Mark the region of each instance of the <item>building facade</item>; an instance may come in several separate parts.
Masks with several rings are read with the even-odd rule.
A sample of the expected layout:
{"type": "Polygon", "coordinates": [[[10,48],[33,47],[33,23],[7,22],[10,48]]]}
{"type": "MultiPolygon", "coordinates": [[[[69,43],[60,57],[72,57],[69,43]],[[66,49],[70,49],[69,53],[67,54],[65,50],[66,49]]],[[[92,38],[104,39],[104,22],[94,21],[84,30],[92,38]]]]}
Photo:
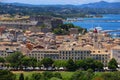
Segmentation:
{"type": "Polygon", "coordinates": [[[110,54],[107,52],[102,52],[101,54],[101,51],[97,51],[85,50],[33,50],[25,55],[27,55],[27,56],[36,58],[38,61],[39,61],[45,58],[50,58],[54,60],[66,60],[73,59],[74,61],[79,60],[83,60],[89,58],[90,58],[100,61],[105,65],[103,66],[107,66],[107,64],[110,59],[110,54]]]}
{"type": "Polygon", "coordinates": [[[112,48],[111,51],[112,55],[111,53],[111,58],[114,58],[118,63],[119,66],[120,64],[120,46],[116,46],[112,48]]]}

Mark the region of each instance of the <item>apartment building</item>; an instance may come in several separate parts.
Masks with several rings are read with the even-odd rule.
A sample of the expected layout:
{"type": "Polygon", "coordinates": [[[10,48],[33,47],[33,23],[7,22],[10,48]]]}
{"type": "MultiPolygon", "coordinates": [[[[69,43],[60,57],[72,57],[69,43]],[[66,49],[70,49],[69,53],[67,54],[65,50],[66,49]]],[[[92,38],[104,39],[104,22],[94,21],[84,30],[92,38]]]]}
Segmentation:
{"type": "Polygon", "coordinates": [[[37,60],[38,61],[39,61],[45,58],[50,58],[55,60],[59,60],[59,51],[55,50],[39,50],[35,49],[33,50],[25,55],[27,55],[27,56],[36,58],[37,60]]]}
{"type": "Polygon", "coordinates": [[[52,58],[54,60],[64,60],[73,59],[74,61],[79,60],[81,60],[89,58],[93,58],[93,59],[101,61],[104,65],[105,66],[107,66],[107,64],[110,59],[110,53],[107,51],[101,50],[103,51],[99,50],[86,50],[88,49],[84,50],[80,49],[82,50],[73,50],[75,49],[67,50],[39,50],[35,49],[33,50],[25,55],[27,55],[27,56],[36,58],[38,61],[42,60],[44,58],[52,58]]]}
{"type": "Polygon", "coordinates": [[[111,57],[112,58],[116,59],[116,60],[120,66],[120,45],[118,45],[116,46],[111,49],[111,54],[112,52],[111,57]]]}
{"type": "Polygon", "coordinates": [[[20,45],[16,43],[11,44],[10,42],[1,42],[0,45],[0,57],[6,57],[11,54],[17,51],[20,51],[20,45]]]}

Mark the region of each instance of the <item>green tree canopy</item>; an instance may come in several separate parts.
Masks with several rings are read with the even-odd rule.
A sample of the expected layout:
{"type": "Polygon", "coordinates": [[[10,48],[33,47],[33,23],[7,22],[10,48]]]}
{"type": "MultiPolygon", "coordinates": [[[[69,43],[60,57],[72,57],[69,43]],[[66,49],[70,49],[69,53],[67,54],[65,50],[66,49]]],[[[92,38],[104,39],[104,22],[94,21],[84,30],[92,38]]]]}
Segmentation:
{"type": "Polygon", "coordinates": [[[31,67],[29,66],[35,67],[37,63],[37,60],[35,58],[29,57],[23,57],[21,61],[22,65],[26,67],[31,67]]]}
{"type": "Polygon", "coordinates": [[[58,67],[58,68],[62,67],[66,67],[67,61],[63,60],[57,60],[55,61],[54,62],[54,66],[58,67]]]}
{"type": "Polygon", "coordinates": [[[96,61],[95,59],[94,64],[95,62],[95,68],[98,70],[102,70],[104,66],[103,63],[99,62],[101,61],[96,61]]]}
{"type": "Polygon", "coordinates": [[[75,71],[76,69],[76,65],[72,59],[69,59],[67,62],[66,67],[68,71],[75,71]]]}
{"type": "Polygon", "coordinates": [[[75,62],[77,66],[78,69],[84,69],[85,65],[86,67],[85,60],[79,60],[75,62]]]}
{"type": "Polygon", "coordinates": [[[117,61],[113,58],[109,61],[108,66],[108,68],[111,69],[116,70],[117,66],[118,68],[118,64],[117,61]]]}
{"type": "Polygon", "coordinates": [[[78,70],[80,71],[77,71],[72,75],[70,80],[82,80],[83,75],[84,77],[85,72],[78,70]]]}
{"type": "Polygon", "coordinates": [[[2,57],[0,57],[0,63],[5,63],[5,59],[2,57]]]}
{"type": "Polygon", "coordinates": [[[15,80],[15,78],[16,78],[14,74],[7,70],[0,70],[0,80],[15,80]]]}
{"type": "Polygon", "coordinates": [[[43,58],[45,59],[41,60],[41,63],[45,66],[43,67],[49,68],[47,67],[51,67],[54,62],[51,58],[43,58]]]}
{"type": "Polygon", "coordinates": [[[53,77],[49,80],[63,80],[56,77],[53,77]]]}
{"type": "Polygon", "coordinates": [[[83,33],[83,34],[87,32],[87,29],[83,28],[79,26],[76,26],[71,23],[67,23],[65,24],[59,25],[57,28],[53,29],[53,33],[60,35],[64,35],[69,34],[69,29],[72,28],[77,28],[79,32],[79,33],[83,33]]]}
{"type": "Polygon", "coordinates": [[[51,72],[46,71],[42,73],[43,75],[44,80],[48,80],[53,77],[53,73],[51,72]]]}
{"type": "Polygon", "coordinates": [[[102,70],[104,65],[102,65],[104,64],[100,62],[100,61],[89,58],[88,59],[80,60],[79,60],[75,62],[77,66],[78,69],[82,69],[86,70],[90,69],[97,70],[102,70]]]}
{"type": "Polygon", "coordinates": [[[24,74],[22,72],[19,77],[19,80],[24,80],[24,74]]]}
{"type": "Polygon", "coordinates": [[[62,77],[60,73],[59,72],[55,72],[57,73],[54,73],[54,77],[61,79],[62,79],[62,77]]]}
{"type": "Polygon", "coordinates": [[[21,59],[24,57],[21,52],[17,52],[13,53],[6,58],[7,60],[11,65],[11,66],[16,67],[22,66],[21,65],[21,59]]]}
{"type": "Polygon", "coordinates": [[[26,66],[25,67],[31,66],[31,59],[28,57],[23,57],[21,61],[22,66],[26,66]]]}
{"type": "Polygon", "coordinates": [[[94,72],[90,69],[86,71],[81,71],[79,70],[77,71],[72,75],[70,80],[92,80],[94,75],[94,72]]]}
{"type": "Polygon", "coordinates": [[[32,74],[32,80],[41,80],[42,76],[40,73],[36,73],[32,74]]]}

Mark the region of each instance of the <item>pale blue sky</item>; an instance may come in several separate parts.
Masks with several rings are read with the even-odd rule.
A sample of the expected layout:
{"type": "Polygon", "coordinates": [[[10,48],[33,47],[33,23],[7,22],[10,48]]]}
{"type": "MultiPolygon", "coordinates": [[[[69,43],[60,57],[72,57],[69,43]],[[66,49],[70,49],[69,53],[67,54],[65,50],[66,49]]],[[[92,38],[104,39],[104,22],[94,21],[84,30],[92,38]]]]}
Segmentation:
{"type": "MultiPolygon", "coordinates": [[[[86,3],[91,3],[91,2],[98,2],[98,1],[101,1],[101,0],[0,0],[0,1],[2,1],[2,2],[9,2],[9,3],[18,2],[18,3],[27,3],[27,4],[74,4],[77,5],[77,4],[86,4],[86,3]]],[[[107,2],[120,2],[120,0],[104,0],[104,1],[107,1],[107,2]]],[[[103,1],[103,0],[102,0],[103,1]]]]}

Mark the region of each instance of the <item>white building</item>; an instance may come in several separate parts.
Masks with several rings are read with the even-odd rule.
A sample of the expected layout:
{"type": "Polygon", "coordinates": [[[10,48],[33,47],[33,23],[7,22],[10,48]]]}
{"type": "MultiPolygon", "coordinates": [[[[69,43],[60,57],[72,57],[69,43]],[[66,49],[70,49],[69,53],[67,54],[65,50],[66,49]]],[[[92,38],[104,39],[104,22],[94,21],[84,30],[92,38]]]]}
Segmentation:
{"type": "Polygon", "coordinates": [[[116,46],[111,49],[111,58],[115,58],[119,65],[120,65],[120,45],[116,46]]]}

